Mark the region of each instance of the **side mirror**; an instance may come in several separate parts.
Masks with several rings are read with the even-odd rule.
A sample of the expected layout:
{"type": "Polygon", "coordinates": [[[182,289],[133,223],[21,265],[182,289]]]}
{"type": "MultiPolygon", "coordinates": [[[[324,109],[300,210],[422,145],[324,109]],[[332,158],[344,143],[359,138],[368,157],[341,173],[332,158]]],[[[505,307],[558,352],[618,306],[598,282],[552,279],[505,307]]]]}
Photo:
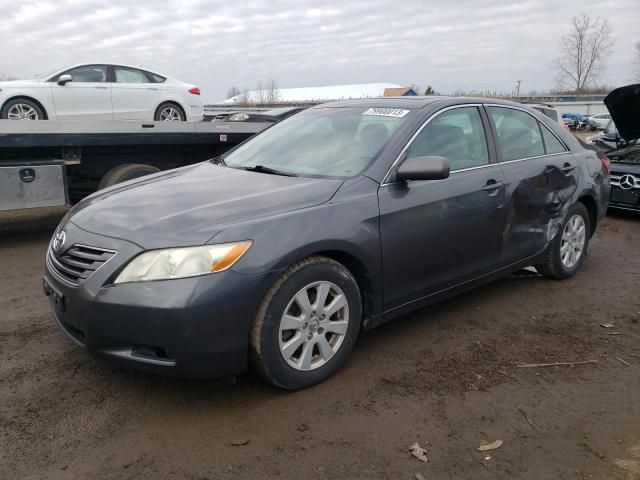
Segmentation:
{"type": "Polygon", "coordinates": [[[59,86],[60,85],[63,86],[67,83],[72,81],[73,79],[71,75],[69,74],[64,74],[59,77],[57,82],[59,86]]]}
{"type": "Polygon", "coordinates": [[[450,168],[447,158],[439,156],[421,156],[407,159],[402,163],[396,172],[396,178],[401,181],[416,180],[435,180],[449,178],[450,168]]]}

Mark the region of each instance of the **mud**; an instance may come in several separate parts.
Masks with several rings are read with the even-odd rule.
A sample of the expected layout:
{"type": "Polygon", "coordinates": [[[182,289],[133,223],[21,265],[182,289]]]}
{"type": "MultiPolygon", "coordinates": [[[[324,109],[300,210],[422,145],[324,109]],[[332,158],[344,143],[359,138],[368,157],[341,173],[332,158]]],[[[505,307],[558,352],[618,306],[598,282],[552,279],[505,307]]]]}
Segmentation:
{"type": "Polygon", "coordinates": [[[5,479],[133,478],[222,479],[230,478],[413,479],[418,472],[428,479],[583,479],[640,479],[640,216],[618,213],[607,217],[590,245],[589,257],[577,277],[561,282],[545,280],[535,275],[514,275],[363,334],[347,366],[328,382],[306,391],[287,393],[274,389],[250,374],[240,377],[234,386],[225,380],[191,381],[160,377],[120,368],[92,358],[72,344],[54,324],[40,286],[42,261],[49,236],[64,210],[0,215],[0,470],[5,479]],[[557,367],[519,368],[516,364],[582,361],[598,360],[591,364],[557,367]],[[407,448],[416,441],[427,450],[428,465],[412,457],[407,448]],[[496,451],[478,452],[478,445],[500,439],[505,443],[496,451]],[[610,321],[613,329],[599,326],[610,321]]]}

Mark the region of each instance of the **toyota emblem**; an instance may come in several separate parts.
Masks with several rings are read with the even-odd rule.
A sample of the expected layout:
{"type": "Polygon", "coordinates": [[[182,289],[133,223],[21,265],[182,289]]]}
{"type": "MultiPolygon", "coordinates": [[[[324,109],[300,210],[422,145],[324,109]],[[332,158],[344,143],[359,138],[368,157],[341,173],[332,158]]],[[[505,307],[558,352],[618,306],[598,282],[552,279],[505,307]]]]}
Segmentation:
{"type": "Polygon", "coordinates": [[[619,184],[621,188],[627,190],[633,188],[633,187],[635,183],[635,178],[631,175],[625,175],[620,178],[620,180],[619,184]]]}
{"type": "Polygon", "coordinates": [[[53,242],[53,250],[57,252],[60,252],[63,248],[66,239],[66,235],[64,231],[59,231],[55,236],[53,242]]]}

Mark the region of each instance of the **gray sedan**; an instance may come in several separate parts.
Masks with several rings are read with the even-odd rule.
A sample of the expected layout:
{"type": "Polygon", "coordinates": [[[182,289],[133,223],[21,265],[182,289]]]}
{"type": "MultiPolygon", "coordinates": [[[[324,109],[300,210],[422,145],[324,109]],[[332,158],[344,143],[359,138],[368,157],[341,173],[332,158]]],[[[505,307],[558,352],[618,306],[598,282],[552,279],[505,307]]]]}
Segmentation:
{"type": "Polygon", "coordinates": [[[298,389],[317,384],[337,371],[346,362],[360,331],[532,264],[547,277],[560,279],[574,275],[584,261],[589,241],[606,209],[610,186],[606,164],[546,116],[522,105],[493,99],[401,97],[331,103],[311,108],[284,120],[217,159],[141,178],[97,192],[73,208],[57,228],[47,253],[44,284],[57,324],[79,345],[98,355],[156,372],[194,376],[234,376],[252,366],[265,380],[285,389],[298,389]]]}

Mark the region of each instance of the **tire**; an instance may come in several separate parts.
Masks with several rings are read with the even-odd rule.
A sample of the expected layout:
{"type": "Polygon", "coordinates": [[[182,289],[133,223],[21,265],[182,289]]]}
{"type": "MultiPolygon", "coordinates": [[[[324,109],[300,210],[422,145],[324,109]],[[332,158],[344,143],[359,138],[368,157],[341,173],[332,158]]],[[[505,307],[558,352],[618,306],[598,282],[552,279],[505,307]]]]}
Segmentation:
{"type": "Polygon", "coordinates": [[[331,259],[320,256],[311,256],[291,266],[274,284],[265,296],[252,326],[250,338],[250,350],[252,363],[258,374],[268,382],[283,389],[294,390],[310,387],[323,381],[335,373],[346,361],[357,339],[361,322],[361,296],[356,280],[346,267],[331,259]],[[309,314],[305,315],[296,298],[304,296],[309,300],[309,314]],[[343,305],[334,313],[329,307],[343,305]],[[329,292],[321,303],[322,290],[329,292]],[[296,328],[287,329],[288,325],[296,328]]]}
{"type": "Polygon", "coordinates": [[[590,218],[586,208],[582,203],[578,202],[570,208],[560,229],[546,251],[544,261],[537,265],[536,268],[543,276],[555,279],[565,279],[574,275],[580,268],[586,256],[591,232],[590,218]],[[562,259],[566,258],[567,252],[575,251],[578,247],[582,248],[574,263],[562,259]],[[575,224],[584,226],[581,235],[573,230],[575,224]]]}
{"type": "Polygon", "coordinates": [[[143,164],[121,164],[111,169],[103,176],[98,185],[98,190],[129,180],[162,171],[154,166],[143,164]]]}
{"type": "Polygon", "coordinates": [[[0,114],[0,118],[14,120],[46,120],[47,118],[45,113],[41,107],[34,101],[22,98],[17,98],[7,101],[4,105],[0,114]]]}
{"type": "Polygon", "coordinates": [[[154,121],[186,121],[186,115],[184,111],[181,106],[176,103],[172,102],[165,102],[160,104],[156,111],[154,115],[154,121]]]}

